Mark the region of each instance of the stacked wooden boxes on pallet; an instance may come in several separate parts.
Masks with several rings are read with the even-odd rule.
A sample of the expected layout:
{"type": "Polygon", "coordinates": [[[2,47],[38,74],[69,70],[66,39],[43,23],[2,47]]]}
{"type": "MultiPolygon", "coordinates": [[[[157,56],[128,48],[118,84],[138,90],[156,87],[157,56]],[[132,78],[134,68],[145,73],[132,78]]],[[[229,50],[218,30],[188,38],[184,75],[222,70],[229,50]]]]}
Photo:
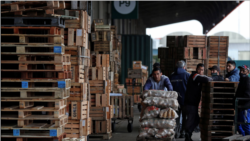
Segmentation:
{"type": "MultiPolygon", "coordinates": [[[[64,36],[65,36],[64,40],[66,47],[65,46],[66,53],[70,54],[72,63],[71,68],[72,76],[71,83],[72,81],[70,92],[70,96],[67,103],[67,113],[69,117],[68,123],[65,127],[66,137],[70,140],[76,139],[83,140],[87,140],[87,136],[92,133],[91,132],[92,121],[90,117],[89,118],[90,100],[88,98],[90,94],[89,88],[89,80],[88,73],[90,65],[90,53],[89,44],[88,33],[90,33],[89,29],[91,25],[90,17],[87,12],[83,10],[70,10],[70,12],[75,12],[79,13],[78,16],[79,20],[66,20],[65,23],[64,36]]],[[[78,9],[77,7],[73,8],[72,7],[77,6],[77,3],[71,2],[71,8],[72,9],[78,9]]],[[[80,5],[83,6],[84,4],[80,5]]]]}
{"type": "Polygon", "coordinates": [[[67,99],[70,95],[71,79],[71,73],[70,69],[71,65],[70,59],[70,55],[65,54],[64,37],[63,31],[64,23],[63,15],[55,16],[54,12],[48,16],[48,11],[53,11],[60,8],[64,9],[63,6],[64,2],[55,1],[43,2],[35,1],[37,2],[17,2],[5,4],[1,4],[2,12],[2,19],[4,22],[1,27],[2,32],[1,53],[1,71],[2,75],[1,90],[1,111],[2,115],[1,120],[1,140],[7,140],[11,139],[20,141],[29,140],[58,140],[60,141],[65,137],[64,128],[68,121],[68,117],[66,114],[67,99]],[[26,15],[26,17],[12,17],[16,15],[26,15]],[[34,17],[39,15],[43,13],[43,17],[34,17]],[[50,24],[46,23],[49,21],[54,21],[50,24]],[[35,11],[38,9],[42,9],[44,10],[35,11]],[[34,6],[37,8],[29,8],[34,6]]]}
{"type": "Polygon", "coordinates": [[[220,74],[224,76],[226,73],[226,64],[228,57],[228,50],[229,40],[228,36],[209,36],[208,39],[207,57],[207,74],[209,76],[211,76],[211,72],[208,68],[210,68],[215,65],[219,67],[221,71],[220,70],[220,74]]]}
{"type": "Polygon", "coordinates": [[[141,102],[140,97],[140,95],[143,90],[143,86],[145,85],[148,75],[148,71],[147,68],[149,67],[142,65],[142,61],[133,61],[133,69],[128,69],[128,78],[126,78],[126,82],[127,94],[135,96],[134,97],[134,103],[139,103],[141,102]]]}
{"type": "Polygon", "coordinates": [[[218,82],[210,82],[206,84],[203,85],[202,92],[202,103],[201,116],[200,123],[201,135],[201,139],[206,141],[219,140],[232,135],[234,134],[234,119],[235,113],[233,103],[234,97],[238,86],[238,82],[222,82],[216,81],[218,82]]]}
{"type": "Polygon", "coordinates": [[[110,55],[112,51],[112,36],[110,28],[110,25],[103,25],[103,20],[94,20],[92,30],[91,36],[92,46],[94,51],[91,54],[91,66],[89,70],[90,95],[89,99],[91,100],[90,115],[92,122],[92,134],[88,137],[93,138],[109,139],[112,137],[111,122],[111,118],[112,118],[110,102],[111,82],[111,77],[109,77],[110,73],[110,55]]]}

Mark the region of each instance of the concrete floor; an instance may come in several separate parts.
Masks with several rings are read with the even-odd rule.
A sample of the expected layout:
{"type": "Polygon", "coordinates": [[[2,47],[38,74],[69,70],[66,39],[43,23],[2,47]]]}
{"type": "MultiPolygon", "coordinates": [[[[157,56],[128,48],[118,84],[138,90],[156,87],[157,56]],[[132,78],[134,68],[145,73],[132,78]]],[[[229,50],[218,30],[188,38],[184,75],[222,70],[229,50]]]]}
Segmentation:
{"type": "MultiPolygon", "coordinates": [[[[128,133],[127,129],[127,125],[128,121],[126,120],[118,120],[116,121],[115,130],[117,130],[113,133],[112,134],[112,138],[108,141],[136,141],[136,137],[138,136],[139,132],[139,116],[140,114],[137,108],[137,105],[135,105],[134,108],[134,114],[133,131],[130,133],[128,133]]],[[[200,141],[200,133],[193,133],[192,139],[195,141],[200,141]]],[[[176,139],[176,141],[184,141],[184,137],[183,139],[176,139]]],[[[99,140],[95,140],[96,141],[101,141],[99,140]]],[[[95,141],[93,140],[91,140],[91,141],[95,141]]],[[[104,139],[103,141],[105,141],[104,139]]]]}

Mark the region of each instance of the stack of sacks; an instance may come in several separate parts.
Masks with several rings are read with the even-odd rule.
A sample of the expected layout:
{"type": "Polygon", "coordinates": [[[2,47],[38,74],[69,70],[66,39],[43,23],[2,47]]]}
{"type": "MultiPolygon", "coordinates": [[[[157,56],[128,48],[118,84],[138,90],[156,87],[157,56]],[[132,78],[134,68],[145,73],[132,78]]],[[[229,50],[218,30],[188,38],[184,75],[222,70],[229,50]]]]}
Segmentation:
{"type": "Polygon", "coordinates": [[[172,136],[175,134],[174,129],[176,125],[176,123],[175,119],[178,118],[178,113],[177,115],[176,110],[178,110],[178,106],[179,106],[177,99],[178,97],[178,93],[174,91],[167,91],[169,92],[158,90],[148,90],[150,91],[145,91],[142,96],[144,100],[143,99],[143,103],[147,105],[147,107],[144,111],[144,113],[142,117],[141,128],[139,136],[141,138],[167,138],[172,136]]]}

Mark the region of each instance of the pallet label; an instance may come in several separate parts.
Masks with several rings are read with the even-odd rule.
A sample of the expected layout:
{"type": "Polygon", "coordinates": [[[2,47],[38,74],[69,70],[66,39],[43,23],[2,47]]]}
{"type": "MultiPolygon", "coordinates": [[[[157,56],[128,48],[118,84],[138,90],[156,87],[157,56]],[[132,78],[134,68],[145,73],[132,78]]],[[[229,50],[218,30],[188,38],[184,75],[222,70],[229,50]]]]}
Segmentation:
{"type": "Polygon", "coordinates": [[[82,126],[85,126],[85,120],[82,120],[82,126]]]}
{"type": "Polygon", "coordinates": [[[77,29],[77,36],[82,36],[82,29],[77,29]]]}
{"type": "Polygon", "coordinates": [[[50,136],[57,136],[57,130],[53,129],[54,130],[50,130],[50,136]]]}
{"type": "Polygon", "coordinates": [[[109,112],[109,107],[106,107],[106,111],[109,112]]]}
{"type": "Polygon", "coordinates": [[[22,81],[22,88],[28,88],[28,82],[26,81],[22,81]]]}
{"type": "Polygon", "coordinates": [[[66,86],[66,85],[65,81],[58,81],[58,88],[65,88],[66,86]]]}
{"type": "Polygon", "coordinates": [[[61,53],[62,51],[62,47],[60,46],[54,46],[54,53],[61,53]]]}
{"type": "Polygon", "coordinates": [[[20,129],[13,129],[13,136],[20,136],[20,129]]]}

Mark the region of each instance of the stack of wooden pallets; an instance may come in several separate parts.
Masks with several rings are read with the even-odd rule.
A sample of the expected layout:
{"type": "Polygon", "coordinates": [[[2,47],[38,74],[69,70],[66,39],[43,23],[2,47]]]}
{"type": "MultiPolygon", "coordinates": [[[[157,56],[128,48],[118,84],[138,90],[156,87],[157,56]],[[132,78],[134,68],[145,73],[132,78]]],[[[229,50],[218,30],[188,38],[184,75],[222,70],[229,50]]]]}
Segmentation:
{"type": "Polygon", "coordinates": [[[88,34],[90,33],[91,23],[90,25],[91,20],[86,10],[79,10],[82,9],[86,9],[87,5],[87,2],[70,2],[71,6],[71,10],[69,10],[69,13],[77,13],[79,20],[65,20],[64,37],[65,49],[67,53],[71,55],[71,68],[72,76],[71,83],[72,81],[70,92],[70,96],[68,99],[67,109],[67,113],[69,117],[68,124],[66,124],[65,129],[66,137],[70,139],[77,138],[87,140],[87,136],[91,133],[91,128],[92,122],[90,116],[89,118],[90,100],[88,97],[90,95],[89,86],[89,79],[88,74],[90,63],[90,54],[88,34]]]}
{"type": "Polygon", "coordinates": [[[149,67],[142,65],[142,61],[133,61],[133,69],[128,69],[128,78],[126,78],[126,84],[127,94],[135,96],[134,97],[134,103],[140,103],[141,101],[140,96],[143,90],[143,86],[145,85],[148,75],[148,71],[147,68],[149,67]]]}
{"type": "Polygon", "coordinates": [[[226,64],[228,57],[228,49],[229,41],[228,36],[209,36],[208,39],[207,57],[207,74],[209,76],[211,76],[211,72],[208,68],[210,68],[215,65],[219,67],[220,67],[221,72],[220,72],[223,77],[226,73],[226,64]]]}
{"type": "Polygon", "coordinates": [[[226,137],[233,135],[235,126],[234,125],[234,120],[235,112],[233,104],[234,102],[233,100],[238,86],[238,82],[222,82],[216,81],[214,82],[210,82],[206,84],[203,85],[202,96],[202,102],[201,117],[200,122],[201,136],[202,140],[207,141],[217,140],[221,140],[226,137]]]}
{"type": "Polygon", "coordinates": [[[89,103],[87,98],[88,90],[88,71],[90,64],[90,52],[88,44],[88,34],[91,28],[91,20],[86,11],[88,2],[71,1],[67,2],[61,1],[28,1],[26,2],[6,2],[1,5],[1,18],[4,22],[2,24],[2,44],[1,42],[2,68],[1,72],[5,75],[2,78],[2,107],[2,122],[6,123],[1,125],[2,133],[2,140],[8,140],[11,138],[18,141],[56,140],[61,141],[65,138],[68,139],[73,138],[83,141],[87,141],[87,136],[91,131],[91,120],[89,117],[89,103]]]}
{"type": "Polygon", "coordinates": [[[64,37],[63,32],[64,24],[62,16],[55,16],[55,13],[47,16],[47,11],[53,11],[63,7],[64,2],[55,1],[41,2],[38,1],[34,2],[18,2],[1,4],[2,11],[1,11],[3,23],[1,27],[2,31],[1,54],[1,71],[2,75],[1,79],[1,114],[2,112],[1,121],[1,140],[8,140],[28,141],[35,140],[61,140],[65,137],[64,128],[68,121],[66,113],[67,99],[70,95],[71,79],[71,73],[70,69],[71,65],[70,59],[70,55],[65,54],[64,37]],[[12,17],[17,15],[26,15],[26,17],[12,17]],[[35,11],[38,9],[42,9],[43,10],[35,11]],[[42,15],[42,17],[37,17],[42,15]]]}
{"type": "Polygon", "coordinates": [[[92,31],[91,35],[92,47],[93,52],[91,54],[91,60],[89,72],[90,94],[89,98],[91,101],[90,106],[91,104],[90,111],[90,116],[92,120],[92,134],[88,137],[93,138],[109,139],[112,137],[111,122],[112,115],[111,112],[112,107],[110,105],[111,80],[113,79],[115,73],[110,72],[110,60],[113,50],[112,46],[113,36],[110,25],[104,25],[102,20],[98,19],[93,21],[92,31]]]}

